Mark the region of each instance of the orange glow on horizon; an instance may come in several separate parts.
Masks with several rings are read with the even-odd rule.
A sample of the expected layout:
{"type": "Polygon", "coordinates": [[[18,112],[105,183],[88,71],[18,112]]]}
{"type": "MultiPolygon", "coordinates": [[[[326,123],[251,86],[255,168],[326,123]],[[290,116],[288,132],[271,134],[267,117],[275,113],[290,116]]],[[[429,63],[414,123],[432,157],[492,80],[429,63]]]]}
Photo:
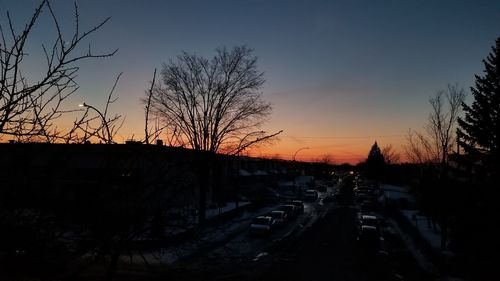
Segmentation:
{"type": "MultiPolygon", "coordinates": [[[[260,147],[256,147],[245,151],[246,155],[254,157],[273,158],[287,160],[293,160],[294,154],[297,161],[316,162],[321,162],[327,156],[333,164],[340,164],[347,163],[355,165],[366,160],[370,149],[376,139],[369,137],[359,137],[317,138],[308,140],[306,144],[302,145],[297,145],[295,141],[286,140],[290,138],[285,136],[273,144],[260,147]],[[310,147],[307,149],[300,150],[304,147],[310,147]]],[[[402,136],[388,136],[377,141],[380,146],[384,147],[388,145],[392,145],[394,150],[400,155],[402,162],[404,159],[401,147],[404,144],[402,136]]]]}
{"type": "MultiPolygon", "coordinates": [[[[271,122],[273,128],[263,128],[269,135],[280,130],[274,128],[284,128],[284,132],[278,136],[278,138],[270,144],[257,145],[246,150],[241,154],[253,157],[271,158],[287,160],[293,160],[294,154],[297,161],[316,162],[322,161],[327,155],[333,164],[341,164],[345,163],[354,164],[358,164],[366,159],[371,146],[376,140],[381,148],[391,144],[394,150],[400,154],[401,161],[404,162],[404,154],[402,148],[405,142],[405,138],[403,134],[399,135],[395,135],[388,131],[384,131],[385,128],[374,128],[369,131],[365,129],[366,135],[356,134],[356,128],[347,126],[342,128],[330,129],[338,133],[327,135],[328,131],[322,125],[315,128],[299,126],[300,124],[294,124],[294,120],[289,121],[277,119],[271,122]],[[376,131],[380,131],[381,135],[376,135],[376,131]],[[307,146],[307,149],[296,151],[307,146]]],[[[127,116],[124,126],[118,133],[115,138],[116,143],[124,143],[128,140],[134,140],[141,141],[144,137],[144,121],[141,112],[127,116]]],[[[58,129],[64,131],[70,129],[78,113],[78,112],[66,115],[58,120],[58,129]]],[[[4,136],[0,141],[4,142],[9,140],[8,136],[4,136]]],[[[165,138],[162,135],[160,139],[165,138]]]]}

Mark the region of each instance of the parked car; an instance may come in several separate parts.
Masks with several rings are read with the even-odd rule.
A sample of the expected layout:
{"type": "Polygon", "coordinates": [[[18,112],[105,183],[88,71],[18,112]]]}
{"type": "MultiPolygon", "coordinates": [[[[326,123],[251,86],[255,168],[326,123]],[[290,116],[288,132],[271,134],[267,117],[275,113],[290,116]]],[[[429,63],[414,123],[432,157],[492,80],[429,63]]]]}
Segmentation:
{"type": "Polygon", "coordinates": [[[381,246],[381,239],[380,234],[376,227],[373,226],[363,225],[360,227],[360,231],[357,239],[359,243],[360,248],[363,250],[373,252],[380,250],[381,246]]]}
{"type": "Polygon", "coordinates": [[[365,226],[370,226],[375,227],[379,232],[379,221],[377,217],[373,215],[361,215],[359,220],[360,226],[360,227],[365,226]]]}
{"type": "Polygon", "coordinates": [[[360,205],[361,211],[365,213],[368,212],[374,212],[376,210],[376,206],[374,202],[371,200],[363,200],[360,205]]]}
{"type": "Polygon", "coordinates": [[[314,201],[318,198],[318,192],[315,190],[313,190],[309,189],[304,192],[304,198],[305,200],[314,201]]]}
{"type": "Polygon", "coordinates": [[[289,219],[294,217],[298,215],[300,211],[299,212],[299,207],[296,206],[291,204],[286,204],[282,206],[281,206],[276,210],[278,210],[286,212],[287,216],[289,219]]]}
{"type": "Polygon", "coordinates": [[[304,205],[303,201],[299,200],[293,200],[287,203],[295,206],[298,207],[298,208],[300,214],[304,213],[304,205]]]}
{"type": "Polygon", "coordinates": [[[285,224],[288,218],[287,214],[285,211],[275,210],[273,211],[272,211],[267,215],[274,219],[277,226],[281,226],[285,224]]]}
{"type": "Polygon", "coordinates": [[[371,199],[370,198],[370,196],[365,192],[360,191],[356,192],[356,199],[358,203],[362,203],[363,201],[371,199]]]}
{"type": "Polygon", "coordinates": [[[250,234],[254,235],[265,236],[263,235],[268,235],[271,233],[275,226],[275,221],[272,217],[266,216],[260,216],[256,218],[252,221],[252,222],[249,229],[250,234]]]}

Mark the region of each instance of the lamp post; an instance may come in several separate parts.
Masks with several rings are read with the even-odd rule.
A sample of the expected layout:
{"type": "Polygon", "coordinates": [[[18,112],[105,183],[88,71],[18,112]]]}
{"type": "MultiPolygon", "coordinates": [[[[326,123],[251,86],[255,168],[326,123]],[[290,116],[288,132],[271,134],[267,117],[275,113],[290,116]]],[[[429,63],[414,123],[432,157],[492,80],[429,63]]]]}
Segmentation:
{"type": "Polygon", "coordinates": [[[294,154],[293,157],[293,161],[296,161],[296,157],[297,153],[303,150],[310,149],[310,147],[301,147],[303,148],[299,148],[294,154]]]}
{"type": "MultiPolygon", "coordinates": [[[[293,158],[293,162],[296,163],[296,156],[298,153],[299,152],[303,150],[310,149],[310,147],[302,147],[300,148],[294,153],[293,158]]],[[[297,191],[297,177],[295,177],[294,180],[294,187],[297,191]]],[[[300,170],[297,164],[294,164],[295,168],[299,170],[300,170]]],[[[299,194],[301,194],[301,189],[299,189],[299,194]]],[[[300,171],[299,173],[301,173],[300,171]]]]}
{"type": "Polygon", "coordinates": [[[85,107],[89,109],[91,109],[98,113],[98,114],[101,118],[104,126],[106,130],[107,137],[105,140],[108,144],[112,142],[111,137],[111,135],[109,127],[105,117],[98,109],[93,106],[89,105],[84,102],[83,104],[79,104],[79,107],[85,107]]]}

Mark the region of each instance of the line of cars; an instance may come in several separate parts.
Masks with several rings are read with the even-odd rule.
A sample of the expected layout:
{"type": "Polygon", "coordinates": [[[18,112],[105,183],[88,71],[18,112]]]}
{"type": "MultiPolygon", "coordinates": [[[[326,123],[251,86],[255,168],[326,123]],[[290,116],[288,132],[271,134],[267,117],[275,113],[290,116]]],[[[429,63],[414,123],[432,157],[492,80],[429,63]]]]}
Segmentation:
{"type": "Polygon", "coordinates": [[[366,251],[374,253],[382,250],[384,240],[381,234],[380,219],[375,211],[377,210],[377,198],[379,194],[378,190],[373,185],[357,184],[354,190],[357,203],[360,205],[360,211],[358,214],[358,225],[359,227],[357,239],[361,248],[366,251]]]}
{"type": "Polygon", "coordinates": [[[250,225],[249,230],[249,234],[256,236],[266,236],[272,233],[276,229],[283,226],[289,222],[297,217],[304,212],[304,205],[302,201],[298,200],[292,200],[284,204],[266,214],[255,218],[250,225]]]}
{"type": "Polygon", "coordinates": [[[361,215],[359,219],[359,230],[357,239],[359,243],[361,248],[370,252],[375,252],[381,249],[383,240],[380,229],[379,220],[376,215],[361,215]]]}

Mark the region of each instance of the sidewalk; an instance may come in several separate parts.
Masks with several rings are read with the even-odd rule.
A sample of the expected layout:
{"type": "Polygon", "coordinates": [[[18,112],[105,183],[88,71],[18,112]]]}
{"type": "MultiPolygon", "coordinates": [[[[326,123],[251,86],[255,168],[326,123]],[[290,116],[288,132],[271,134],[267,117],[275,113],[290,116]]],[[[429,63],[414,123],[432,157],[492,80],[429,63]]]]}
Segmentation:
{"type": "Polygon", "coordinates": [[[460,281],[465,280],[460,278],[450,276],[449,267],[449,261],[453,254],[448,251],[440,251],[440,234],[431,228],[429,229],[425,220],[425,217],[419,216],[417,218],[418,229],[412,221],[412,216],[415,211],[401,210],[399,219],[392,216],[387,220],[389,225],[392,227],[401,238],[407,248],[412,254],[422,269],[430,275],[435,277],[435,280],[444,281],[460,281]]]}
{"type": "MultiPolygon", "coordinates": [[[[439,225],[429,226],[428,222],[426,217],[420,214],[418,210],[410,210],[402,208],[397,204],[389,204],[388,208],[388,223],[397,233],[402,239],[406,247],[412,254],[422,269],[438,280],[463,280],[463,279],[451,277],[451,261],[455,255],[451,251],[445,250],[441,250],[441,232],[439,225]]],[[[413,195],[409,193],[406,188],[386,185],[383,187],[385,196],[397,202],[402,198],[411,204],[415,202],[413,195]]]]}
{"type": "Polygon", "coordinates": [[[446,250],[441,250],[441,229],[439,225],[435,223],[435,229],[428,223],[427,218],[423,215],[419,214],[419,211],[415,210],[401,210],[401,212],[407,221],[411,222],[414,227],[418,232],[421,237],[434,249],[442,254],[446,256],[451,256],[454,254],[450,251],[446,250]]]}

